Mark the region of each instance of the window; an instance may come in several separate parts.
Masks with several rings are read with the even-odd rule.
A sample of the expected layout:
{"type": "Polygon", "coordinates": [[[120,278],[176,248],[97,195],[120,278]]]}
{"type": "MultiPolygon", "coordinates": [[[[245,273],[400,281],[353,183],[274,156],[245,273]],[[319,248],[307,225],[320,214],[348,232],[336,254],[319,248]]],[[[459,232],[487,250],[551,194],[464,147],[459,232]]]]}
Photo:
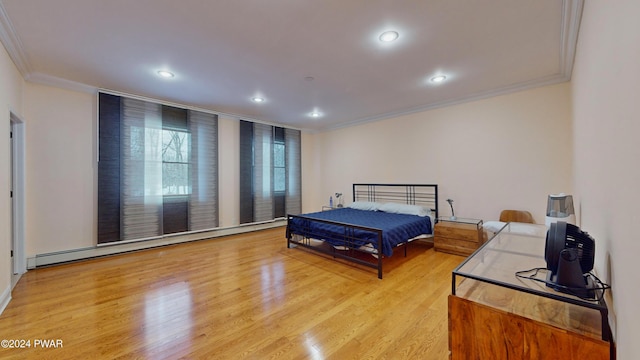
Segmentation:
{"type": "Polygon", "coordinates": [[[301,212],[301,202],[300,139],[300,131],[245,121],[240,121],[240,223],[246,223],[270,220],[283,217],[288,213],[297,214],[301,212]]]}
{"type": "Polygon", "coordinates": [[[273,167],[274,175],[274,192],[285,192],[286,188],[286,180],[285,157],[285,142],[274,142],[273,149],[274,163],[273,167]]]}
{"type": "Polygon", "coordinates": [[[170,130],[162,129],[162,170],[163,176],[162,180],[163,190],[163,195],[187,195],[191,193],[191,186],[189,178],[189,173],[191,141],[191,135],[185,131],[170,130]]]}
{"type": "Polygon", "coordinates": [[[99,92],[98,225],[98,244],[126,240],[137,240],[160,237],[165,234],[210,229],[218,227],[218,180],[217,115],[173,107],[151,102],[99,92]]]}

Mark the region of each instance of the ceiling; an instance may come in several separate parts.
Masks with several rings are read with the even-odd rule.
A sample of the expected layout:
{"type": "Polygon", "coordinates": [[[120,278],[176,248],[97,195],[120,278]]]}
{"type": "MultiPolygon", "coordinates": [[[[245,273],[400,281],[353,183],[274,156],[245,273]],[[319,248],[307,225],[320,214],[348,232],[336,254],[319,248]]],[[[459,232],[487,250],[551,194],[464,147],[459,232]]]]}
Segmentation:
{"type": "Polygon", "coordinates": [[[472,1],[468,0],[325,0],[321,1],[265,0],[0,0],[0,39],[23,76],[30,81],[89,91],[106,89],[214,111],[232,116],[313,131],[331,129],[569,80],[582,7],[582,0],[551,0],[529,1],[497,0],[472,1]],[[380,42],[379,35],[386,30],[398,31],[398,39],[389,43],[380,42]],[[158,77],[157,70],[168,70],[176,75],[169,79],[158,77]],[[440,73],[448,78],[437,85],[429,80],[440,73]],[[263,97],[264,103],[254,103],[252,97],[263,97]],[[321,115],[315,118],[309,115],[315,110],[321,115]]]}

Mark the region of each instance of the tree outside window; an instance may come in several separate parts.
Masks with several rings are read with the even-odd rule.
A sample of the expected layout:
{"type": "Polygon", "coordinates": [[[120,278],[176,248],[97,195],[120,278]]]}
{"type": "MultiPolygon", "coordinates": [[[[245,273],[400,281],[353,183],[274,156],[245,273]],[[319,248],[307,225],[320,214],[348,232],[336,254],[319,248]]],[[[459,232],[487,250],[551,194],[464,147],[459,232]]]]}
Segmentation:
{"type": "Polygon", "coordinates": [[[162,177],[163,195],[187,195],[191,193],[191,185],[189,177],[189,169],[191,157],[191,136],[188,132],[166,129],[162,129],[162,150],[163,172],[162,177]]]}
{"type": "Polygon", "coordinates": [[[273,168],[274,176],[274,192],[286,192],[286,177],[285,154],[285,142],[274,142],[273,148],[274,158],[274,164],[273,168]]]}

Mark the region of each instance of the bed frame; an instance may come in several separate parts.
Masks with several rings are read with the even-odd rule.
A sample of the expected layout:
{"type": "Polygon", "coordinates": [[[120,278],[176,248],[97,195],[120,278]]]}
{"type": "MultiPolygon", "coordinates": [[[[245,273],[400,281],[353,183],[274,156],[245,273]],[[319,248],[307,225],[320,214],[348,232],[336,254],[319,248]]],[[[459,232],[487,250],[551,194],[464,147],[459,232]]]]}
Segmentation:
{"type": "MultiPolygon", "coordinates": [[[[289,215],[287,217],[287,226],[286,235],[288,248],[299,246],[318,252],[377,269],[379,280],[383,277],[383,265],[382,244],[383,234],[382,230],[346,223],[317,219],[301,215],[289,215]],[[290,229],[289,222],[295,218],[304,219],[308,221],[319,222],[340,226],[344,230],[339,239],[345,242],[345,250],[338,250],[331,246],[318,246],[317,241],[311,237],[293,233],[290,229]],[[348,239],[356,239],[353,235],[355,230],[375,233],[378,252],[374,258],[371,250],[363,250],[348,239]]],[[[388,202],[425,206],[431,209],[431,215],[435,223],[438,217],[438,185],[434,184],[373,184],[359,183],[352,186],[353,201],[388,202]]],[[[404,245],[405,257],[407,254],[407,248],[410,238],[397,246],[404,245]]]]}

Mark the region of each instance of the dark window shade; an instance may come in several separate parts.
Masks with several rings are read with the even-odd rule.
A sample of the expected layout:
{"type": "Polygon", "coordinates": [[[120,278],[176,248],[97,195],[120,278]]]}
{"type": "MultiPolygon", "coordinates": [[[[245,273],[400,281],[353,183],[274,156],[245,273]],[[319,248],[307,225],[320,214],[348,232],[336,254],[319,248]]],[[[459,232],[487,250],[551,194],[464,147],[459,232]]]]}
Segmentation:
{"type": "Polygon", "coordinates": [[[281,218],[286,216],[286,209],[285,194],[283,193],[274,193],[273,198],[273,218],[281,218]]]}
{"type": "Polygon", "coordinates": [[[188,123],[187,118],[188,110],[174,107],[170,106],[162,105],[162,125],[164,129],[171,129],[182,130],[186,131],[188,127],[188,123]]]}
{"type": "Polygon", "coordinates": [[[274,133],[273,141],[276,142],[284,143],[285,141],[285,128],[279,127],[273,127],[273,135],[274,133]]]}
{"type": "Polygon", "coordinates": [[[163,233],[166,234],[185,232],[189,230],[188,223],[188,201],[186,197],[179,196],[175,197],[165,197],[163,203],[163,233]]]}
{"type": "Polygon", "coordinates": [[[253,202],[253,123],[251,122],[241,120],[239,125],[240,139],[239,159],[240,161],[240,182],[239,186],[240,208],[240,223],[248,223],[253,222],[253,215],[254,211],[253,202]]]}
{"type": "Polygon", "coordinates": [[[218,226],[218,124],[216,115],[173,107],[135,99],[99,93],[98,235],[98,242],[103,243],[127,240],[136,240],[158,237],[164,234],[211,229],[218,226]]]}
{"type": "Polygon", "coordinates": [[[98,243],[109,242],[120,238],[120,209],[121,205],[120,192],[120,125],[121,101],[120,97],[108,94],[99,93],[99,116],[100,120],[98,129],[99,133],[98,194],[98,220],[97,229],[98,243]]]}

